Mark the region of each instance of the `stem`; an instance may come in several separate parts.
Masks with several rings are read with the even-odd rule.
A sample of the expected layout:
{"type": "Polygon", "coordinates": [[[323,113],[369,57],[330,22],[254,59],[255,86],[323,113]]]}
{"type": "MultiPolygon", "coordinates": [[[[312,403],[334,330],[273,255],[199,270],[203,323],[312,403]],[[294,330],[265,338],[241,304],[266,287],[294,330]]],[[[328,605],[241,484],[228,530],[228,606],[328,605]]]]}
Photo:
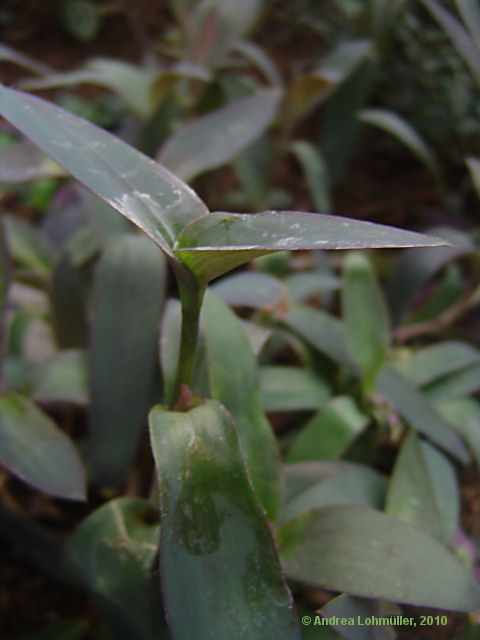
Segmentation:
{"type": "Polygon", "coordinates": [[[177,279],[182,310],[182,320],[180,350],[177,371],[170,405],[172,409],[178,402],[182,392],[182,387],[190,385],[194,365],[198,339],[199,318],[206,284],[198,280],[194,274],[186,267],[178,263],[174,263],[174,269],[177,279]]]}

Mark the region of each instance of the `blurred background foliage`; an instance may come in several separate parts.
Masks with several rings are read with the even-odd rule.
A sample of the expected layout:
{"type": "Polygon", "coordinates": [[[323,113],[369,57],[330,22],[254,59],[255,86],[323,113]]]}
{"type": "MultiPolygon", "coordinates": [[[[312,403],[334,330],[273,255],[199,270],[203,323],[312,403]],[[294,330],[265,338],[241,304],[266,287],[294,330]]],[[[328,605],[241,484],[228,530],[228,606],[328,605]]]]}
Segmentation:
{"type": "MultiPolygon", "coordinates": [[[[109,130],[166,165],[194,187],[212,210],[259,211],[270,208],[330,212],[429,232],[452,241],[453,247],[349,255],[323,252],[281,253],[264,257],[213,284],[212,318],[221,317],[249,383],[259,429],[265,434],[264,412],[275,432],[284,465],[286,496],[275,528],[300,611],[351,612],[380,615],[387,600],[403,602],[393,581],[380,572],[357,588],[372,600],[331,594],[345,590],[334,580],[317,586],[307,552],[292,559],[288,552],[296,533],[287,525],[311,510],[356,529],[364,547],[372,535],[367,516],[331,509],[332,504],[362,505],[382,513],[377,525],[387,539],[400,519],[398,541],[406,563],[414,547],[436,555],[460,593],[478,573],[480,526],[478,465],[480,458],[480,262],[479,258],[480,128],[480,23],[473,3],[424,0],[277,0],[243,3],[187,0],[165,2],[106,0],[4,0],[0,7],[0,80],[43,96],[109,130]],[[463,562],[468,577],[450,566],[452,552],[463,562]],[[438,539],[430,549],[425,535],[438,539]]],[[[152,462],[147,443],[146,418],[150,405],[169,397],[178,347],[179,307],[171,275],[150,240],[135,236],[128,224],[4,124],[0,125],[0,202],[3,225],[0,283],[4,318],[0,347],[3,362],[2,391],[21,394],[16,406],[0,406],[3,433],[13,434],[25,415],[41,436],[54,442],[75,477],[70,487],[61,485],[65,467],[29,468],[22,448],[2,456],[0,525],[13,560],[5,558],[7,638],[152,638],[151,617],[158,638],[168,637],[162,618],[149,610],[152,564],[158,532],[152,516],[152,462]],[[59,604],[53,614],[39,596],[43,586],[59,604]],[[105,553],[119,538],[129,548],[125,556],[105,553]],[[86,480],[90,503],[75,501],[86,480]],[[124,434],[112,451],[112,424],[124,434]],[[118,585],[104,580],[111,572],[124,576],[118,585]],[[32,604],[30,617],[17,615],[26,601],[32,604]],[[142,597],[131,604],[130,580],[142,597]]],[[[212,321],[204,325],[194,376],[195,391],[223,400],[222,376],[208,357],[223,350],[220,328],[212,321]]],[[[435,638],[479,638],[476,615],[451,612],[435,638]]],[[[434,606],[439,594],[428,577],[416,587],[412,604],[434,606]]],[[[316,520],[305,531],[305,545],[322,535],[316,520]]],[[[450,595],[441,602],[445,610],[469,609],[450,595]]],[[[315,632],[315,638],[339,638],[342,628],[315,632]]],[[[349,550],[353,539],[339,540],[349,550]]]]}

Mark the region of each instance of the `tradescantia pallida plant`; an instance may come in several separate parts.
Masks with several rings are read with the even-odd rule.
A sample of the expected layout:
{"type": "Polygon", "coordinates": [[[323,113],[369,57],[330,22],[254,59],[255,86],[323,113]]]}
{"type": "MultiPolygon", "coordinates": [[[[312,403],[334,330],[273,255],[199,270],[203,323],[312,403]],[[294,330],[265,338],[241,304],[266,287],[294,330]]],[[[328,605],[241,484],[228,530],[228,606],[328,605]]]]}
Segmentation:
{"type": "MultiPolygon", "coordinates": [[[[299,633],[290,593],[284,580],[268,520],[275,521],[281,504],[282,481],[279,455],[274,438],[262,410],[253,359],[247,340],[229,310],[210,292],[205,295],[209,281],[257,257],[283,250],[438,246],[443,240],[379,225],[327,215],[288,211],[253,214],[210,212],[200,198],[178,177],[110,134],[48,102],[16,90],[0,87],[0,113],[46,154],[150,237],[165,253],[177,278],[182,314],[178,364],[170,382],[167,404],[154,407],[150,414],[151,443],[157,471],[160,497],[161,537],[159,552],[163,599],[173,637],[179,640],[190,638],[299,638],[299,633]],[[190,391],[201,317],[204,328],[207,357],[213,365],[210,377],[211,400],[190,391]]],[[[131,579],[151,593],[134,571],[152,563],[158,529],[147,520],[143,503],[127,498],[102,507],[79,528],[70,549],[70,560],[88,574],[88,565],[80,550],[90,548],[91,576],[101,569],[106,576],[122,574],[126,584],[131,579]],[[132,566],[107,542],[118,534],[132,555],[132,566]],[[135,534],[126,535],[120,523],[136,524],[135,534]]],[[[369,538],[377,531],[390,530],[386,517],[331,506],[311,520],[293,521],[284,525],[278,535],[289,574],[302,579],[291,559],[300,534],[306,541],[306,549],[314,540],[328,542],[335,530],[344,531],[353,526],[369,538]]],[[[149,616],[143,604],[127,599],[118,582],[100,579],[90,586],[128,619],[125,625],[137,629],[124,637],[161,638],[163,631],[139,629],[149,616]]],[[[439,554],[463,597],[452,599],[442,591],[442,606],[462,609],[473,609],[479,598],[465,595],[472,586],[453,557],[434,547],[430,554],[439,554]]],[[[400,530],[394,541],[402,558],[412,546],[429,546],[409,527],[400,530]]],[[[418,592],[413,597],[404,586],[385,590],[385,598],[418,604],[418,592]]],[[[360,580],[354,584],[351,592],[371,598],[376,594],[360,580]]],[[[348,591],[348,586],[327,576],[332,589],[348,591]]],[[[342,556],[348,551],[349,540],[346,535],[340,544],[342,556]]],[[[335,550],[329,549],[327,565],[335,566],[335,550]]],[[[10,406],[8,391],[2,398],[7,410],[10,406]]],[[[426,580],[433,584],[437,577],[428,574],[426,580]]],[[[427,568],[420,556],[414,561],[427,568]]],[[[1,269],[0,284],[6,280],[1,269]]]]}

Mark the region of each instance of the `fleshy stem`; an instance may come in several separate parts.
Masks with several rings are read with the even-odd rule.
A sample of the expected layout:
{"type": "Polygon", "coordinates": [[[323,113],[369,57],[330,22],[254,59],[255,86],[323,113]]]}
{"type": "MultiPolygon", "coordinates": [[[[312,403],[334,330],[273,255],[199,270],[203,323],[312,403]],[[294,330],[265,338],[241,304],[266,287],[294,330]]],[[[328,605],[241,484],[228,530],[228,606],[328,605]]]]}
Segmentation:
{"type": "Polygon", "coordinates": [[[174,269],[178,284],[182,311],[182,319],[180,349],[176,377],[170,402],[170,408],[177,407],[183,389],[189,387],[193,371],[198,340],[199,322],[200,313],[206,286],[204,282],[199,281],[195,275],[185,266],[174,262],[174,269]]]}

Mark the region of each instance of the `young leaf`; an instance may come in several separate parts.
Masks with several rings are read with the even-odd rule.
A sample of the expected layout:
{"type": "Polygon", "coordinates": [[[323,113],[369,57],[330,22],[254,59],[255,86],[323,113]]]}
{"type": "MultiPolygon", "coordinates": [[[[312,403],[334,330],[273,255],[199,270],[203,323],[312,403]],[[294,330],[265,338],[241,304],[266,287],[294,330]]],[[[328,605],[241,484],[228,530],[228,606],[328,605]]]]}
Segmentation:
{"type": "Polygon", "coordinates": [[[282,563],[287,575],[296,580],[333,590],[370,598],[380,598],[396,602],[457,611],[472,611],[480,606],[480,589],[474,578],[456,557],[430,536],[398,519],[361,505],[330,505],[313,511],[285,524],[278,533],[282,563]]]}
{"type": "Polygon", "coordinates": [[[90,355],[91,363],[90,389],[91,393],[89,444],[92,465],[102,483],[115,485],[121,482],[134,454],[140,430],[146,422],[156,363],[156,351],[158,336],[158,327],[163,300],[165,279],[165,264],[161,252],[148,238],[130,234],[125,236],[112,236],[107,244],[98,267],[93,292],[93,320],[90,355]]]}
{"type": "Polygon", "coordinates": [[[364,376],[364,388],[368,391],[374,384],[375,378],[385,358],[390,341],[389,330],[389,322],[385,304],[370,263],[364,255],[357,253],[349,253],[346,258],[344,267],[343,308],[346,333],[351,348],[364,376]]]}
{"type": "Polygon", "coordinates": [[[187,182],[200,173],[220,166],[232,160],[237,154],[257,137],[267,127],[274,117],[281,95],[278,89],[263,89],[254,94],[235,101],[196,120],[175,134],[165,143],[158,156],[157,160],[187,182]]]}
{"type": "Polygon", "coordinates": [[[185,224],[197,217],[208,214],[207,207],[190,188],[166,169],[111,134],[53,104],[28,94],[0,86],[0,114],[20,130],[57,163],[151,237],[170,256],[175,237],[185,224]]]}
{"type": "Polygon", "coordinates": [[[287,211],[268,211],[257,214],[239,214],[215,212],[193,221],[184,228],[178,236],[174,247],[176,255],[201,279],[209,280],[256,257],[275,251],[306,249],[329,249],[380,248],[434,246],[446,244],[444,240],[386,226],[329,215],[287,211]]]}
{"type": "Polygon", "coordinates": [[[164,637],[162,630],[164,626],[159,586],[153,572],[153,564],[158,552],[159,529],[158,522],[152,517],[152,507],[144,500],[124,497],[110,501],[96,510],[83,521],[67,544],[67,559],[75,568],[85,586],[99,598],[115,632],[115,637],[123,639],[153,640],[164,637]]]}
{"type": "Polygon", "coordinates": [[[151,438],[159,482],[161,518],[160,568],[166,609],[172,633],[176,640],[190,640],[194,637],[216,640],[232,637],[232,611],[235,619],[235,637],[292,640],[299,638],[290,595],[282,578],[272,536],[260,504],[250,484],[234,426],[225,410],[216,401],[210,400],[186,412],[170,412],[155,406],[150,415],[151,438]],[[189,603],[189,615],[185,615],[185,603],[189,603]]]}
{"type": "Polygon", "coordinates": [[[207,291],[201,318],[201,325],[205,339],[209,380],[212,397],[222,403],[232,415],[237,427],[239,439],[246,459],[246,464],[254,487],[267,513],[273,519],[278,511],[281,500],[281,474],[280,459],[276,441],[270,426],[263,412],[261,404],[259,373],[254,355],[241,322],[229,308],[217,297],[207,291]]]}
{"type": "Polygon", "coordinates": [[[15,475],[39,490],[57,497],[73,500],[85,500],[85,473],[77,451],[68,437],[54,424],[55,423],[28,399],[12,392],[0,398],[0,462],[15,475]]]}

